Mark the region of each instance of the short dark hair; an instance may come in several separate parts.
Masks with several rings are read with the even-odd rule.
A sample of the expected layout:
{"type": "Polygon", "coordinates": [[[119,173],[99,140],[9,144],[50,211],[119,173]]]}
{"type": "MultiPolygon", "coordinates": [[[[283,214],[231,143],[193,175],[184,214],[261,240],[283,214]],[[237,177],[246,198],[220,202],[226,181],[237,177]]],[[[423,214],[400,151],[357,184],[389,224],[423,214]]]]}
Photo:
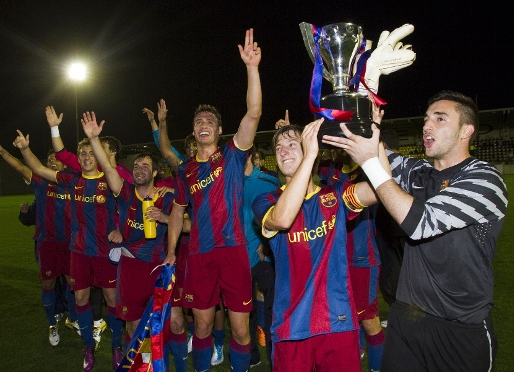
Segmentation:
{"type": "Polygon", "coordinates": [[[478,133],[479,123],[479,111],[477,106],[473,100],[469,97],[461,93],[449,90],[445,90],[438,93],[431,97],[428,101],[428,106],[429,106],[438,101],[445,100],[451,101],[456,103],[456,110],[460,115],[460,125],[469,124],[474,127],[474,132],[470,139],[470,143],[472,142],[478,133]]]}
{"type": "Polygon", "coordinates": [[[256,151],[255,155],[257,155],[258,153],[260,160],[263,160],[264,161],[266,157],[266,156],[262,150],[257,150],[259,151],[256,151]]]}
{"type": "Polygon", "coordinates": [[[47,153],[47,158],[51,155],[56,153],[54,149],[50,149],[47,153]]]}
{"type": "Polygon", "coordinates": [[[380,135],[380,141],[384,142],[389,149],[392,150],[398,150],[399,146],[399,137],[397,132],[393,129],[388,128],[386,129],[381,130],[380,135]]]}
{"type": "Polygon", "coordinates": [[[303,131],[303,128],[297,125],[286,125],[277,130],[273,137],[272,142],[273,151],[275,152],[275,150],[278,140],[279,135],[284,135],[292,138],[290,134],[289,135],[289,131],[294,131],[294,133],[298,135],[299,139],[300,138],[303,131]]]}
{"type": "MultiPolygon", "coordinates": [[[[200,104],[196,109],[194,115],[194,119],[199,113],[204,112],[208,112],[213,114],[217,120],[218,127],[222,126],[222,121],[221,116],[216,107],[206,104],[200,104]]],[[[193,122],[193,127],[194,125],[194,120],[193,122]]]]}
{"type": "Polygon", "coordinates": [[[152,172],[159,169],[159,159],[151,153],[149,152],[142,152],[137,154],[136,154],[133,160],[133,163],[140,159],[148,158],[151,160],[152,164],[152,172]]]}
{"type": "Polygon", "coordinates": [[[196,140],[193,134],[189,134],[189,135],[185,137],[184,142],[184,147],[187,152],[187,148],[190,143],[196,143],[196,140]]]}
{"type": "Polygon", "coordinates": [[[101,143],[107,143],[110,151],[115,153],[115,159],[116,163],[118,163],[121,153],[121,147],[122,149],[121,143],[118,139],[112,136],[104,136],[100,138],[101,143]]]}

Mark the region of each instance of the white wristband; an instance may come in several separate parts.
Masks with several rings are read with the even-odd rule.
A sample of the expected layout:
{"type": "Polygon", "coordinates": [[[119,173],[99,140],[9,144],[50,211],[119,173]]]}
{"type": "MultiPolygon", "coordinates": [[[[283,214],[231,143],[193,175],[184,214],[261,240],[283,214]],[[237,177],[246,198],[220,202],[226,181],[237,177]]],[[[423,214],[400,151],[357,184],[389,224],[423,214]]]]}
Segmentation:
{"type": "Polygon", "coordinates": [[[376,189],[383,183],[393,178],[383,169],[383,168],[377,156],[372,158],[367,160],[361,167],[365,173],[368,178],[374,189],[376,189]]]}
{"type": "Polygon", "coordinates": [[[59,129],[58,126],[55,126],[51,127],[51,137],[60,137],[59,129]]]}

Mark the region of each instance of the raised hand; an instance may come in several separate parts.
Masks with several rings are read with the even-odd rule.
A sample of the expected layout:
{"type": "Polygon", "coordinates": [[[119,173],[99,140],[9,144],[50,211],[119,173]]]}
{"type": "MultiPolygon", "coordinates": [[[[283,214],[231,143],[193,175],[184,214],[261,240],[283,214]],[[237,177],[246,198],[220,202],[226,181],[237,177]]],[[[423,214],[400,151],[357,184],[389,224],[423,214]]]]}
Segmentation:
{"type": "Polygon", "coordinates": [[[248,66],[258,66],[260,62],[261,58],[261,50],[257,43],[253,41],[253,28],[246,31],[245,42],[244,46],[238,45],[239,52],[244,63],[248,66]]]}
{"type": "Polygon", "coordinates": [[[151,122],[155,121],[154,116],[154,112],[146,108],[143,108],[142,112],[147,114],[148,120],[151,122]]]}
{"type": "MultiPolygon", "coordinates": [[[[369,89],[375,93],[378,91],[379,77],[383,74],[387,75],[393,72],[411,65],[415,61],[416,55],[411,49],[412,45],[404,45],[399,41],[414,31],[414,26],[410,24],[405,24],[391,32],[387,31],[382,32],[376,49],[371,54],[366,64],[366,71],[364,79],[369,89]]],[[[359,93],[367,95],[366,89],[359,89],[359,93]]]]}
{"type": "Polygon", "coordinates": [[[82,126],[85,133],[88,138],[98,137],[102,131],[105,120],[102,120],[98,125],[96,120],[96,116],[94,112],[87,112],[83,114],[83,118],[81,120],[82,126]]]}
{"type": "Polygon", "coordinates": [[[372,119],[374,123],[380,125],[383,117],[384,115],[384,110],[380,110],[380,106],[378,106],[373,98],[373,97],[370,92],[368,96],[368,97],[371,102],[372,106],[372,119]]]}
{"type": "Polygon", "coordinates": [[[15,139],[13,143],[13,145],[21,150],[27,148],[29,145],[29,135],[27,134],[26,138],[20,130],[17,130],[18,135],[15,139]]]}
{"type": "Polygon", "coordinates": [[[48,124],[51,128],[57,126],[62,122],[63,114],[62,112],[58,117],[55,110],[53,106],[48,106],[45,108],[45,112],[47,119],[48,124]]]}
{"type": "Polygon", "coordinates": [[[325,118],[321,118],[310,123],[305,127],[302,133],[302,145],[304,154],[304,158],[309,155],[317,157],[319,152],[319,148],[317,136],[319,129],[325,118]]]}
{"type": "Polygon", "coordinates": [[[159,122],[163,121],[166,122],[167,113],[168,111],[166,107],[166,104],[163,98],[157,103],[158,111],[158,118],[159,122]]]}
{"type": "Polygon", "coordinates": [[[279,119],[275,124],[275,128],[278,129],[279,129],[284,126],[290,125],[289,116],[288,110],[286,110],[284,119],[279,119]]]}

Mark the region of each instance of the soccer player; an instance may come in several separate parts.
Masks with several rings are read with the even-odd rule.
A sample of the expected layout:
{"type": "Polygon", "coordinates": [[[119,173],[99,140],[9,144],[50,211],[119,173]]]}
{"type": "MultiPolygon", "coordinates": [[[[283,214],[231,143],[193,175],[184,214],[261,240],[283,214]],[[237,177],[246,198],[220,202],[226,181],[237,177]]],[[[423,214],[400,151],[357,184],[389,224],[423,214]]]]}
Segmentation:
{"type": "MultiPolygon", "coordinates": [[[[35,189],[35,222],[36,228],[34,236],[36,243],[36,250],[42,283],[41,297],[45,314],[49,323],[49,341],[52,346],[56,346],[60,340],[55,308],[56,298],[56,282],[62,274],[70,284],[70,253],[69,248],[71,232],[71,206],[70,195],[66,188],[53,182],[48,181],[36,175],[18,159],[14,157],[0,145],[0,156],[13,168],[21,174],[27,183],[35,189]]],[[[47,157],[47,167],[55,171],[63,171],[65,167],[63,163],[55,159],[55,154],[52,150],[47,157]]],[[[68,289],[66,294],[69,305],[75,303],[73,293],[68,289]]],[[[70,319],[76,320],[76,313],[74,308],[70,305],[69,314],[70,319]]]]}
{"type": "Polygon", "coordinates": [[[245,371],[249,368],[250,356],[249,313],[252,309],[252,299],[251,276],[244,232],[242,209],[242,191],[247,150],[252,146],[262,109],[262,95],[258,68],[262,52],[253,38],[253,29],[248,29],[246,33],[244,46],[238,45],[241,58],[246,65],[248,80],[247,96],[247,111],[235,136],[224,146],[218,148],[218,139],[222,132],[221,117],[213,106],[203,104],[194,112],[193,131],[197,144],[198,152],[195,158],[189,159],[178,168],[175,203],[169,221],[168,254],[164,263],[175,263],[175,248],[181,231],[184,212],[187,205],[191,206],[191,226],[189,250],[183,296],[184,306],[192,308],[195,320],[195,334],[193,338],[193,364],[197,371],[209,370],[212,347],[212,330],[216,305],[221,291],[228,312],[232,334],[229,349],[231,365],[234,371],[245,371]]]}
{"type": "Polygon", "coordinates": [[[405,244],[404,255],[395,301],[389,310],[387,336],[382,361],[381,371],[491,371],[498,346],[490,312],[493,306],[493,261],[496,245],[504,220],[508,201],[506,188],[501,175],[494,166],[470,156],[469,149],[479,125],[478,109],[472,99],[458,92],[442,91],[429,99],[423,129],[423,138],[427,156],[434,159],[433,165],[422,159],[405,158],[395,153],[389,154],[393,180],[376,160],[380,132],[375,128],[371,140],[352,135],[343,124],[342,128],[347,138],[324,136],[324,142],[345,149],[366,173],[383,204],[409,237],[405,244]]]}
{"type": "MultiPolygon", "coordinates": [[[[123,239],[123,245],[118,266],[118,292],[119,300],[116,307],[118,317],[126,321],[128,335],[132,337],[145,310],[147,304],[153,294],[155,283],[159,275],[159,271],[153,269],[161,264],[165,256],[168,217],[172,207],[173,193],[167,193],[159,196],[154,185],[154,180],[157,175],[157,159],[149,153],[142,153],[134,157],[133,175],[134,185],[124,181],[110,162],[102,146],[99,137],[104,125],[104,121],[97,124],[95,112],[83,114],[82,124],[84,131],[89,139],[95,155],[105,174],[109,187],[114,194],[118,203],[121,224],[120,228],[123,239]],[[154,204],[146,213],[149,221],[156,221],[156,238],[146,239],[143,227],[143,198],[150,198],[154,204]]],[[[187,372],[187,338],[183,328],[182,310],[180,306],[172,306],[170,321],[171,327],[171,350],[174,356],[176,371],[187,372]]]]}
{"type": "MultiPolygon", "coordinates": [[[[274,134],[273,143],[279,168],[286,179],[285,186],[271,193],[258,195],[252,207],[262,224],[263,235],[269,239],[275,258],[276,281],[271,332],[273,343],[273,371],[341,371],[360,371],[358,323],[353,291],[348,271],[346,220],[354,218],[366,206],[377,202],[375,194],[367,183],[338,182],[322,188],[314,184],[312,174],[318,154],[317,132],[324,119],[319,119],[303,128],[293,125],[283,126],[274,134]]],[[[382,160],[387,161],[384,151],[382,160]]]]}
{"type": "Polygon", "coordinates": [[[85,371],[91,370],[95,363],[94,353],[95,349],[95,340],[93,336],[93,319],[91,307],[89,302],[90,292],[90,287],[94,285],[102,288],[107,305],[107,316],[112,335],[113,368],[116,369],[122,359],[121,346],[122,321],[116,318],[115,309],[116,266],[109,261],[108,256],[112,244],[108,239],[109,233],[116,229],[114,218],[115,212],[115,202],[114,197],[108,187],[103,172],[98,171],[97,162],[88,139],[81,141],[78,146],[78,156],[82,171],[82,176],[53,170],[42,165],[29,148],[29,135],[25,136],[18,130],[18,135],[13,144],[19,148],[29,168],[36,174],[50,181],[66,187],[69,191],[72,203],[72,231],[70,247],[71,253],[71,288],[75,293],[77,316],[81,334],[85,344],[83,367],[85,371]]]}

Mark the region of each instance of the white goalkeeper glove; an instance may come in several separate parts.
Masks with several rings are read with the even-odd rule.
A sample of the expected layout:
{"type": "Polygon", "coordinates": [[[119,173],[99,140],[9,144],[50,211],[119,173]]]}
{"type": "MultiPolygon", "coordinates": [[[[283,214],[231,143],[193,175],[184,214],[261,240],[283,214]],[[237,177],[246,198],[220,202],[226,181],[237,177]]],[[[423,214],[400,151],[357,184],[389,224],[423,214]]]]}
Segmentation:
{"type": "MultiPolygon", "coordinates": [[[[385,31],[381,33],[377,47],[371,54],[366,64],[366,70],[364,80],[367,86],[372,92],[376,94],[378,89],[380,75],[387,75],[398,70],[409,66],[414,62],[416,55],[411,49],[413,45],[404,45],[399,41],[414,31],[414,26],[410,24],[404,24],[403,26],[396,28],[393,32],[385,31]]],[[[368,97],[368,91],[361,83],[358,92],[364,96],[368,97]]]]}

